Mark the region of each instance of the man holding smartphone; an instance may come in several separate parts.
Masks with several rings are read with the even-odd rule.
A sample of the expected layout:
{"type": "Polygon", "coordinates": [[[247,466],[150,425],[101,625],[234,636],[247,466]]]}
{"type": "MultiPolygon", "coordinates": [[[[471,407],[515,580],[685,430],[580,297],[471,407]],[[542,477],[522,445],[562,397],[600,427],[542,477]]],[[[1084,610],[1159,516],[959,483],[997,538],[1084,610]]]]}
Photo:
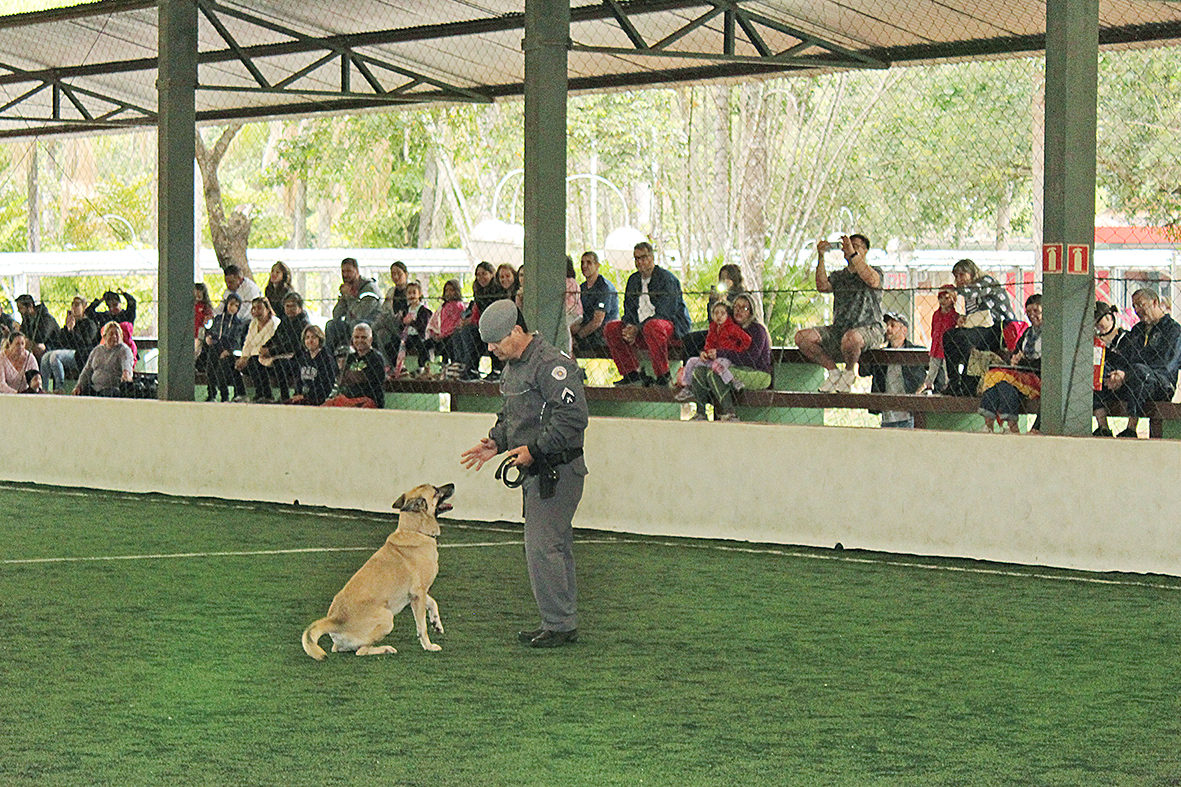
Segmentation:
{"type": "Polygon", "coordinates": [[[796,333],[795,341],[804,356],[827,369],[827,378],[820,388],[820,392],[848,392],[857,378],[857,364],[863,350],[882,347],[885,337],[881,300],[882,268],[868,265],[867,256],[870,245],[866,235],[841,235],[841,250],[846,262],[845,267],[829,275],[825,267],[825,254],[833,247],[826,239],[817,242],[817,263],[815,279],[818,292],[834,294],[833,324],[803,329],[796,333]],[[845,369],[839,372],[835,358],[845,361],[845,369]]]}

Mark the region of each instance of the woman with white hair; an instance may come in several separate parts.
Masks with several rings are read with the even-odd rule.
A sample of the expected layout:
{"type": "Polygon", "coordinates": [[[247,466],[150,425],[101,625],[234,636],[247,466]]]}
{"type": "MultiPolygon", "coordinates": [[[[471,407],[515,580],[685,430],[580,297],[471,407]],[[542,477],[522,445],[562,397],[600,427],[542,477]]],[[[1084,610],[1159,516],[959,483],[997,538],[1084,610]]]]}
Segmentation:
{"type": "Polygon", "coordinates": [[[134,358],[131,348],[123,342],[123,331],[119,324],[111,320],[102,327],[100,343],[91,352],[73,390],[73,395],[86,395],[120,397],[120,386],[122,382],[130,382],[133,376],[134,358]]]}

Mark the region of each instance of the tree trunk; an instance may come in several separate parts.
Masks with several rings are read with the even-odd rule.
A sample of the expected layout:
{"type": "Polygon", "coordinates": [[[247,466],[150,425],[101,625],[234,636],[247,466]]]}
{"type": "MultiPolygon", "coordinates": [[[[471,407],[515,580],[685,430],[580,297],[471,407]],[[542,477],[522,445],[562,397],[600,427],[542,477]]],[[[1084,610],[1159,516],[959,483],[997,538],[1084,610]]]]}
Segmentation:
{"type": "Polygon", "coordinates": [[[245,278],[253,277],[246,255],[252,222],[252,204],[237,205],[226,219],[218,173],[219,165],[229,145],[242,127],[242,122],[226,126],[213,149],[207,149],[200,132],[196,132],[196,156],[201,175],[213,246],[219,265],[223,270],[231,264],[237,265],[245,278]]]}
{"type": "Polygon", "coordinates": [[[292,247],[298,249],[307,248],[307,180],[305,175],[297,179],[293,185],[293,226],[292,247]]]}
{"type": "Polygon", "coordinates": [[[466,247],[469,241],[471,224],[460,185],[449,155],[440,148],[437,152],[437,160],[441,175],[440,180],[461,245],[466,247]]]}
{"type": "MultiPolygon", "coordinates": [[[[327,197],[319,201],[318,218],[318,225],[316,243],[316,248],[332,248],[332,226],[335,203],[331,197],[327,197]]],[[[339,185],[333,187],[335,192],[339,185]]]]}
{"type": "Polygon", "coordinates": [[[27,206],[28,210],[27,223],[28,232],[27,243],[27,251],[35,253],[40,252],[41,246],[40,196],[39,192],[38,161],[38,143],[35,139],[31,145],[28,159],[27,182],[27,206]]]}
{"type": "MultiPolygon", "coordinates": [[[[749,290],[761,292],[763,265],[766,254],[767,223],[766,218],[766,203],[768,198],[767,151],[763,111],[765,105],[762,84],[749,83],[741,85],[740,92],[742,103],[744,149],[742,153],[741,201],[739,208],[739,234],[743,277],[749,290]]],[[[755,303],[756,315],[761,319],[761,303],[755,303]]]]}
{"type": "Polygon", "coordinates": [[[424,176],[418,229],[417,248],[429,248],[433,246],[433,234],[434,218],[436,209],[438,170],[433,145],[425,155],[424,176]]]}
{"type": "Polygon", "coordinates": [[[683,268],[699,260],[696,242],[700,235],[698,218],[703,207],[695,189],[696,183],[694,176],[697,163],[694,146],[695,142],[695,87],[685,86],[677,88],[675,93],[679,107],[679,115],[682,121],[682,132],[686,141],[684,165],[678,175],[679,182],[672,198],[681,219],[674,222],[677,227],[677,246],[681,256],[683,268]]]}
{"type": "Polygon", "coordinates": [[[712,176],[712,197],[708,202],[711,207],[711,214],[709,218],[711,255],[721,258],[724,264],[731,245],[728,232],[730,224],[726,209],[730,202],[731,135],[730,126],[730,85],[715,85],[708,88],[713,97],[713,145],[715,152],[712,176]]]}
{"type": "Polygon", "coordinates": [[[995,249],[999,251],[1007,251],[1009,247],[1008,239],[1011,221],[1011,200],[1013,188],[1013,181],[1007,181],[1001,184],[998,199],[995,227],[995,249]]]}
{"type": "Polygon", "coordinates": [[[1031,236],[1035,246],[1040,248],[1043,242],[1044,216],[1045,134],[1045,77],[1043,72],[1035,69],[1033,77],[1034,81],[1032,114],[1032,121],[1030,130],[1033,154],[1033,203],[1031,236]]]}

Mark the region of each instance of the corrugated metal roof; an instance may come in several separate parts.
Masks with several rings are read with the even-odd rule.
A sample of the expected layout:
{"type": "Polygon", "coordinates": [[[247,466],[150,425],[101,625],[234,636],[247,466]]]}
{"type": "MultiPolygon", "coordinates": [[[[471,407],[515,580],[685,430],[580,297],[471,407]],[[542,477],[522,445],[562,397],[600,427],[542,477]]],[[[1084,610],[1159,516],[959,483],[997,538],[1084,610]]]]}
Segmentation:
{"type": "MultiPolygon", "coordinates": [[[[523,94],[523,0],[390,0],[252,1],[200,0],[198,119],[203,122],[348,110],[415,102],[486,101],[523,94]]],[[[606,0],[572,7],[569,71],[572,91],[703,80],[747,78],[805,70],[870,67],[1037,51],[1044,47],[1045,2],[1008,0],[606,0]]],[[[0,18],[0,137],[155,124],[157,11],[147,0],[104,0],[85,6],[0,18]]],[[[1100,2],[1101,42],[1110,45],[1165,42],[1181,39],[1181,8],[1177,3],[1122,0],[1100,2]]]]}

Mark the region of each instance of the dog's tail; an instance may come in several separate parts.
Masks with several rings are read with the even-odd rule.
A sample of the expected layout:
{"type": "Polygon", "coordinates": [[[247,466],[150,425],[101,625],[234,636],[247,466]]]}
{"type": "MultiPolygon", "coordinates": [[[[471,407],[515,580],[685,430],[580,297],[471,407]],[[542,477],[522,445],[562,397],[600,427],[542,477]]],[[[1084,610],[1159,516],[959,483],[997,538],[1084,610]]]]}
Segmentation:
{"type": "Polygon", "coordinates": [[[313,658],[321,661],[326,659],[327,653],[319,646],[318,641],[322,636],[335,630],[335,622],[330,618],[325,617],[312,623],[302,634],[302,643],[304,651],[313,658]]]}

